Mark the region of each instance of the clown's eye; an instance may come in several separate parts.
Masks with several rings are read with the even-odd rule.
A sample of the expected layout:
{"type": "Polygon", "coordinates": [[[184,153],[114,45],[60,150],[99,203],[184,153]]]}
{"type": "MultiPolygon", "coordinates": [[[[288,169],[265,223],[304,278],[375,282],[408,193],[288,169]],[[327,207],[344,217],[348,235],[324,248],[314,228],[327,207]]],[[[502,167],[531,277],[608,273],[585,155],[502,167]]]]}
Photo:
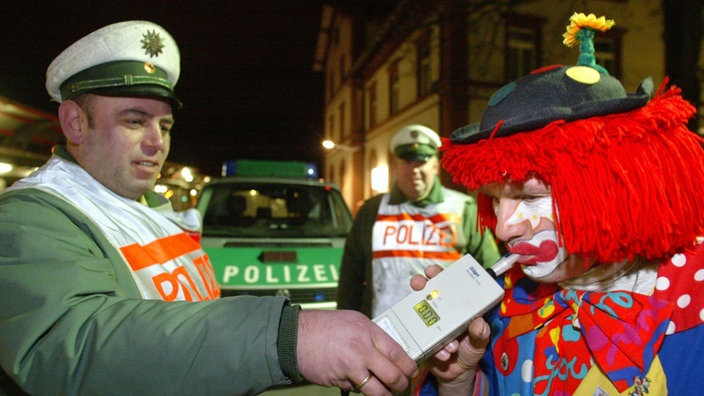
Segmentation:
{"type": "Polygon", "coordinates": [[[545,197],[528,196],[524,196],[520,198],[524,203],[529,205],[537,203],[545,197]]]}
{"type": "Polygon", "coordinates": [[[510,197],[513,199],[520,200],[530,200],[538,197],[534,196],[536,195],[529,194],[522,192],[514,194],[510,197]]]}
{"type": "Polygon", "coordinates": [[[499,200],[498,198],[494,197],[492,200],[492,204],[493,210],[495,215],[498,216],[499,206],[500,201],[499,200]]]}

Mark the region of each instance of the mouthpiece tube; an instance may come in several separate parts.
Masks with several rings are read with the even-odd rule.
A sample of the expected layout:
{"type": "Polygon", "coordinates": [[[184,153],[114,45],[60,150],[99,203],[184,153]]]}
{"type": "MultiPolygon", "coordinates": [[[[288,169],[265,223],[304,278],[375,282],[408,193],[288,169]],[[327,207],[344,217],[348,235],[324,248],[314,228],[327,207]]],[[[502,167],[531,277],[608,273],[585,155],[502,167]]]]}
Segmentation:
{"type": "Polygon", "coordinates": [[[499,276],[506,272],[513,267],[520,257],[520,254],[515,254],[507,253],[498,260],[492,267],[487,269],[487,272],[495,279],[499,276]]]}

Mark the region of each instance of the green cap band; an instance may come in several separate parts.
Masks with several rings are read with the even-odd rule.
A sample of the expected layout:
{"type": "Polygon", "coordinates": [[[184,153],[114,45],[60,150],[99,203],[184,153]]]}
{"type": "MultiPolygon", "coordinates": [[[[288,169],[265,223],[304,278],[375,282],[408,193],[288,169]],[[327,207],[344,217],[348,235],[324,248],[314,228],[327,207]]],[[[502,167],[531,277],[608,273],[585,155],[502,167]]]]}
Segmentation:
{"type": "Polygon", "coordinates": [[[431,157],[437,155],[437,149],[436,149],[430,145],[421,143],[416,143],[412,144],[401,145],[396,148],[395,153],[396,156],[402,159],[412,161],[427,161],[431,157]]]}
{"type": "Polygon", "coordinates": [[[109,96],[155,96],[169,99],[175,103],[177,108],[181,105],[173,91],[173,84],[168,80],[166,72],[149,63],[134,61],[116,61],[98,65],[80,72],[67,79],[60,87],[62,100],[67,100],[84,93],[92,92],[109,96]]]}

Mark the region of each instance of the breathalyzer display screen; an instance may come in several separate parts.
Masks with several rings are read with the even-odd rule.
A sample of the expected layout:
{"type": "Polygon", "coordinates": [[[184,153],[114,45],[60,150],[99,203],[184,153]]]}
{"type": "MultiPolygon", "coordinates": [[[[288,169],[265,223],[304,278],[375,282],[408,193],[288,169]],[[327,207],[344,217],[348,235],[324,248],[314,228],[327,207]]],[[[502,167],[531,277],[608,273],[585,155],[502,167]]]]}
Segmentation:
{"type": "Polygon", "coordinates": [[[440,320],[439,315],[435,312],[431,306],[426,300],[423,300],[414,306],[414,309],[418,315],[425,324],[428,327],[432,326],[440,320]]]}

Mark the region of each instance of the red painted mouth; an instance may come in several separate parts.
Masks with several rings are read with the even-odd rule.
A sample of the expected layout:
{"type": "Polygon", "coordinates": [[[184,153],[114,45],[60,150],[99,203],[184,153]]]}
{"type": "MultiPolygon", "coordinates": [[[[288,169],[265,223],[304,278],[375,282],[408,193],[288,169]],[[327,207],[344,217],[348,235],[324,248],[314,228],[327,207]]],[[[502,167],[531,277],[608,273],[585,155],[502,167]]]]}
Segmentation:
{"type": "Polygon", "coordinates": [[[533,265],[540,262],[547,262],[551,261],[557,257],[559,249],[555,241],[548,240],[544,240],[537,247],[526,242],[519,243],[515,245],[508,247],[508,250],[512,253],[521,255],[520,265],[533,265]]]}

